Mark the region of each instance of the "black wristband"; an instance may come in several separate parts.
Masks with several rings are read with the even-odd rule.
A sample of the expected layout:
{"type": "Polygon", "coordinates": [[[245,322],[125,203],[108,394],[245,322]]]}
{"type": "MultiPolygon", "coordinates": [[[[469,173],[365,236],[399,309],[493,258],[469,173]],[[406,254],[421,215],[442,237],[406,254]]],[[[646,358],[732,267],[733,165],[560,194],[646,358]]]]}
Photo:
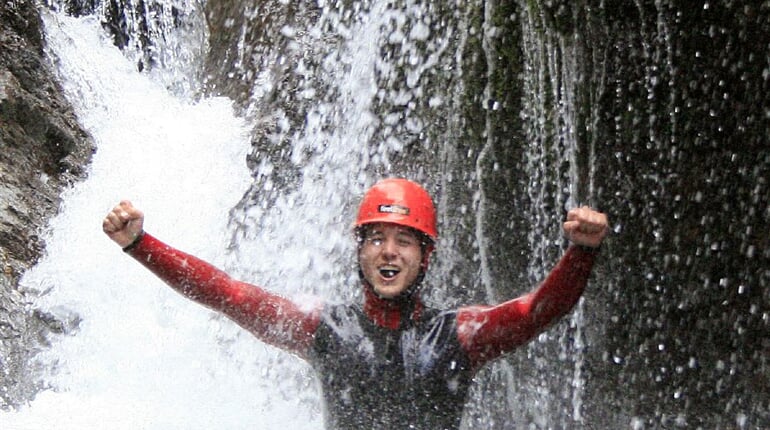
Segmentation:
{"type": "Polygon", "coordinates": [[[131,243],[123,248],[123,251],[126,252],[130,251],[138,245],[142,239],[144,235],[144,231],[142,229],[137,235],[131,243]]]}
{"type": "Polygon", "coordinates": [[[598,254],[601,249],[601,245],[597,247],[592,247],[584,245],[577,245],[577,247],[586,252],[594,254],[598,254]]]}

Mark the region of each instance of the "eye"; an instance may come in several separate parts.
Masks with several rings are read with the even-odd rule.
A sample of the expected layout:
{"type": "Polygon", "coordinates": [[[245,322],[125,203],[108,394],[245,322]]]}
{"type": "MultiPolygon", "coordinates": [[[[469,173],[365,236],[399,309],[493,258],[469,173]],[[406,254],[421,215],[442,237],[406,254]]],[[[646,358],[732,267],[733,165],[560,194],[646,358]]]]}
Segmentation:
{"type": "Polygon", "coordinates": [[[412,246],[417,244],[417,241],[415,237],[403,235],[398,237],[398,243],[400,246],[407,247],[412,246]]]}
{"type": "Polygon", "coordinates": [[[383,239],[380,237],[370,237],[366,239],[370,244],[375,246],[379,246],[383,243],[383,239]]]}

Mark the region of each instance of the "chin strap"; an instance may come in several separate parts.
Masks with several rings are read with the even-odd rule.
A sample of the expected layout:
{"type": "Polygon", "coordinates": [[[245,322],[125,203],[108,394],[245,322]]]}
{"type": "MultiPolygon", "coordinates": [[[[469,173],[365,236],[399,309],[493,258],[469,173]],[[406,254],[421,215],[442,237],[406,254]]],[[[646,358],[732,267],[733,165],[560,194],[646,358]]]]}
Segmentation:
{"type": "Polygon", "coordinates": [[[419,287],[413,284],[413,287],[396,297],[390,298],[383,297],[377,293],[368,281],[363,280],[364,290],[364,311],[371,320],[377,324],[392,329],[407,329],[414,325],[414,319],[418,317],[422,304],[418,293],[419,287]]]}

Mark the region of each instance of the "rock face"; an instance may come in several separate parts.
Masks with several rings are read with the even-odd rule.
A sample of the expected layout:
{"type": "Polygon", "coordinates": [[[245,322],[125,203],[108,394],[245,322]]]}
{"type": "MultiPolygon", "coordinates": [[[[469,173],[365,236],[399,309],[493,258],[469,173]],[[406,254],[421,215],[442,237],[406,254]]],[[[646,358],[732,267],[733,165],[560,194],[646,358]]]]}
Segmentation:
{"type": "Polygon", "coordinates": [[[18,282],[23,272],[37,261],[45,245],[39,235],[49,218],[56,214],[62,189],[82,177],[93,150],[92,142],[79,125],[44,59],[40,18],[34,0],[20,0],[0,3],[0,260],[3,269],[0,275],[0,373],[0,408],[5,408],[29,397],[34,388],[28,384],[29,370],[25,370],[27,360],[44,339],[45,331],[55,329],[55,321],[29,309],[23,292],[18,289],[18,282]]]}

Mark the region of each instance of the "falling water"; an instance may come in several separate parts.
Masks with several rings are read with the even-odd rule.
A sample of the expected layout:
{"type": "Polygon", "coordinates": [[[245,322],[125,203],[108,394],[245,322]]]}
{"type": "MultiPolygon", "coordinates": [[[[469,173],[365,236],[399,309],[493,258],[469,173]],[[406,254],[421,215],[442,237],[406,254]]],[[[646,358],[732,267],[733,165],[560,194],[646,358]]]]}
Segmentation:
{"type": "MultiPolygon", "coordinates": [[[[63,429],[103,427],[118,428],[274,428],[321,428],[317,388],[309,368],[295,358],[260,343],[223,318],[181,298],[125,255],[100,232],[101,217],[122,198],[130,198],[147,214],[146,229],[166,241],[227,270],[232,276],[258,283],[278,293],[311,304],[310,294],[334,300],[356,295],[357,273],[352,268],[351,203],[373,179],[365,173],[368,165],[388,166],[388,151],[403,144],[393,137],[372,153],[359,143],[370,139],[378,120],[369,113],[377,89],[375,81],[379,48],[372,34],[398,20],[399,12],[379,3],[358,18],[343,23],[329,11],[309,33],[321,35],[320,27],[331,24],[345,39],[342,62],[335,51],[322,63],[332,101],[317,101],[306,115],[305,132],[292,140],[292,163],[302,166],[302,176],[292,189],[267,202],[244,207],[237,205],[253,177],[267,177],[276,167],[265,160],[251,173],[245,163],[250,141],[244,120],[234,117],[227,99],[205,99],[195,104],[184,83],[195,77],[159,72],[137,73],[137,58],[146,58],[135,46],[121,53],[99,28],[99,18],[46,15],[45,23],[51,58],[84,127],[94,136],[98,149],[87,180],[67,193],[62,213],[51,225],[47,257],[25,277],[23,284],[29,291],[40,295],[35,304],[70,325],[72,335],[55,339],[51,349],[36,359],[48,388],[28,405],[2,418],[14,428],[27,429],[53,422],[63,429]]],[[[267,181],[262,184],[266,192],[274,185],[267,181]]],[[[293,28],[284,27],[281,32],[292,35],[293,28]]],[[[171,40],[161,25],[158,33],[171,40]]]]}
{"type": "MultiPolygon", "coordinates": [[[[523,38],[525,103],[523,115],[529,119],[527,130],[526,168],[530,181],[527,191],[531,202],[529,215],[533,221],[533,227],[528,236],[531,255],[528,273],[530,283],[535,284],[545,277],[564,247],[559,234],[562,214],[570,209],[587,203],[590,195],[579,195],[579,184],[592,182],[591,176],[582,176],[578,169],[578,127],[582,126],[575,114],[576,92],[580,82],[578,58],[579,44],[555,31],[544,23],[544,15],[534,8],[526,8],[520,19],[523,38]]],[[[534,361],[538,374],[557,373],[546,384],[542,377],[532,376],[533,383],[511,384],[513,390],[524,392],[529,404],[538,405],[539,412],[532,412],[532,421],[544,428],[555,424],[551,420],[559,420],[558,428],[582,423],[584,347],[585,340],[581,328],[584,324],[582,300],[569,316],[569,328],[558,332],[544,332],[528,349],[528,357],[534,361]],[[556,356],[559,364],[555,370],[552,360],[545,358],[556,356]],[[571,412],[560,414],[559,410],[571,412]]]]}
{"type": "MultiPolygon", "coordinates": [[[[431,68],[447,47],[447,40],[440,40],[426,63],[416,62],[405,80],[410,89],[383,95],[376,82],[394,67],[381,57],[382,28],[391,28],[390,39],[414,59],[427,29],[415,24],[406,38],[405,12],[376,1],[364,12],[343,18],[326,8],[313,28],[299,30],[288,26],[279,30],[301,51],[306,41],[326,37],[330,28],[345,42],[324,53],[315,79],[326,79],[321,85],[306,85],[297,92],[312,100],[300,134],[276,114],[277,130],[291,141],[291,163],[303,172],[288,191],[250,205],[238,204],[254,179],[267,178],[259,191],[270,192],[276,185],[269,180],[279,167],[265,158],[250,172],[244,161],[251,148],[248,122],[233,115],[229,100],[213,98],[192,102],[202,35],[169,33],[170,26],[159,25],[148,32],[165,41],[151,49],[134,41],[121,53],[99,28],[99,18],[45,15],[49,53],[80,119],[99,147],[87,180],[67,193],[61,215],[53,221],[47,241],[47,257],[25,276],[23,285],[39,297],[35,304],[66,322],[72,333],[54,339],[51,349],[36,360],[48,388],[18,411],[0,415],[14,429],[34,429],[55,422],[60,429],[105,427],[120,429],[273,428],[316,429],[321,427],[316,381],[307,366],[295,358],[254,340],[227,320],[179,297],[124,254],[100,232],[101,217],[121,198],[130,198],[147,213],[146,229],[171,244],[220,266],[235,277],[258,283],[276,292],[310,304],[307,295],[347,301],[357,294],[352,244],[349,232],[355,200],[378,172],[390,172],[390,155],[406,145],[395,131],[373,151],[363,145],[392,119],[373,115],[375,99],[386,98],[405,105],[424,89],[418,86],[420,74],[431,68]],[[147,71],[148,61],[159,66],[147,71]]],[[[532,220],[530,284],[537,284],[563,247],[557,239],[561,209],[589,196],[577,196],[573,102],[574,65],[555,64],[557,58],[573,58],[566,54],[549,56],[546,45],[526,50],[531,100],[525,113],[532,118],[528,146],[532,220]],[[542,122],[554,108],[559,112],[550,124],[542,122]]],[[[489,409],[505,409],[546,428],[566,402],[575,423],[582,420],[581,308],[577,308],[570,333],[558,342],[537,342],[522,354],[534,363],[531,377],[521,377],[506,363],[495,364],[507,387],[507,405],[485,405],[489,409]],[[542,377],[554,365],[538,358],[556,343],[568,374],[552,385],[542,377]]],[[[488,264],[484,188],[478,187],[474,236],[480,252],[481,285],[489,302],[498,301],[488,264]]],[[[492,137],[490,132],[476,163],[476,180],[481,182],[492,137]]],[[[180,2],[182,15],[193,21],[202,19],[193,2],[180,2]]],[[[536,40],[536,31],[530,29],[528,43],[559,46],[555,40],[536,40]]],[[[422,132],[417,112],[405,127],[418,134],[422,132]]],[[[410,4],[410,13],[428,15],[421,5],[410,4]]],[[[494,73],[491,48],[487,47],[490,76],[494,73]]],[[[162,8],[159,22],[175,18],[162,8]]],[[[254,104],[267,91],[256,88],[254,104]]],[[[269,75],[256,80],[270,86],[269,75]]],[[[139,25],[127,15],[127,27],[139,25]]],[[[525,28],[537,18],[523,18],[525,28]]]]}
{"type": "Polygon", "coordinates": [[[163,85],[140,73],[102,33],[97,19],[46,15],[45,22],[49,49],[67,93],[81,121],[95,139],[98,148],[86,180],[66,193],[61,214],[52,222],[47,241],[47,256],[24,277],[23,284],[28,291],[39,294],[35,304],[68,323],[72,335],[55,338],[50,350],[36,359],[48,388],[20,410],[2,414],[3,428],[20,429],[46,428],[54,423],[59,429],[106,428],[124,429],[155,428],[268,428],[280,425],[301,429],[318,427],[317,414],[281,403],[264,383],[259,358],[267,348],[238,334],[235,327],[181,298],[128,258],[100,232],[101,217],[122,198],[131,198],[147,215],[146,228],[166,240],[219,265],[227,265],[223,251],[229,243],[228,210],[237,202],[251,179],[244,161],[249,146],[245,123],[234,115],[227,99],[206,99],[194,104],[173,95],[163,85]]]}

